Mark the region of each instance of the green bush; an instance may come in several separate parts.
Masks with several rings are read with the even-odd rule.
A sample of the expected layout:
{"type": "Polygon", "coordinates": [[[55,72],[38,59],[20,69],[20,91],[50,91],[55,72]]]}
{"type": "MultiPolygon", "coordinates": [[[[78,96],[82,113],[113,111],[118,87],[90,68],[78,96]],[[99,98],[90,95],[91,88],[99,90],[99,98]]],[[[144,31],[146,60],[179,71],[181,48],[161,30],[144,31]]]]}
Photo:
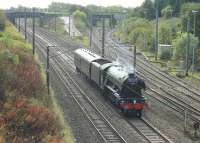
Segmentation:
{"type": "Polygon", "coordinates": [[[19,40],[17,41],[25,42],[25,40],[21,34],[20,33],[19,34],[17,30],[11,23],[7,22],[5,29],[5,33],[8,33],[10,37],[14,40],[19,40]]]}
{"type": "Polygon", "coordinates": [[[16,65],[20,64],[19,63],[19,56],[17,55],[13,55],[12,58],[12,63],[16,65]]]}
{"type": "MultiPolygon", "coordinates": [[[[186,50],[188,43],[187,44],[188,40],[187,33],[179,33],[179,34],[176,39],[173,40],[172,44],[174,48],[173,55],[174,59],[176,60],[185,59],[186,51],[186,50]]],[[[194,47],[196,49],[198,46],[199,41],[197,37],[196,37],[192,34],[190,34],[190,43],[189,56],[190,62],[192,58],[192,52],[194,47]]],[[[195,56],[197,57],[197,52],[195,56]]]]}
{"type": "Polygon", "coordinates": [[[27,43],[20,41],[16,40],[12,40],[14,41],[13,46],[14,48],[27,49],[31,49],[31,45],[27,43]]]}
{"type": "Polygon", "coordinates": [[[172,16],[173,10],[171,6],[169,5],[167,6],[164,8],[163,8],[161,12],[162,16],[165,16],[163,17],[168,18],[172,16]]]}
{"type": "Polygon", "coordinates": [[[186,33],[187,29],[187,22],[189,17],[190,21],[190,25],[191,29],[190,29],[193,33],[194,31],[194,13],[193,15],[192,10],[199,11],[196,14],[196,25],[195,29],[196,31],[195,35],[199,38],[200,41],[200,3],[194,3],[190,2],[192,3],[186,3],[182,5],[181,9],[182,27],[182,31],[185,31],[186,33]]]}
{"type": "Polygon", "coordinates": [[[12,64],[17,65],[19,64],[19,56],[18,55],[11,52],[9,51],[11,50],[6,49],[4,51],[3,49],[0,53],[0,63],[3,62],[8,61],[6,62],[11,62],[12,64]]]}
{"type": "Polygon", "coordinates": [[[73,18],[75,26],[82,32],[85,33],[88,25],[87,20],[87,16],[83,11],[77,10],[73,13],[73,18]]]}
{"type": "Polygon", "coordinates": [[[118,39],[122,40],[124,42],[128,42],[134,45],[136,44],[137,47],[141,49],[143,49],[150,48],[152,41],[152,27],[151,23],[147,20],[142,18],[136,17],[131,17],[126,19],[117,25],[117,31],[115,35],[116,35],[118,39]]]}
{"type": "Polygon", "coordinates": [[[10,35],[9,34],[4,32],[4,33],[1,34],[0,41],[0,45],[1,47],[5,47],[8,48],[12,46],[13,42],[13,41],[10,35]]]}

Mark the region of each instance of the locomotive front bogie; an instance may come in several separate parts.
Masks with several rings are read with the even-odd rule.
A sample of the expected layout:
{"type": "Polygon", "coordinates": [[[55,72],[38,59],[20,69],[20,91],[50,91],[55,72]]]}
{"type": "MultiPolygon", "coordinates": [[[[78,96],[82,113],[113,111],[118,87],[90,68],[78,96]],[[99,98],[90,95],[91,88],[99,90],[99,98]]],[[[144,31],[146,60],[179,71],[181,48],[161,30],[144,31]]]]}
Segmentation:
{"type": "Polygon", "coordinates": [[[132,98],[128,99],[122,98],[119,105],[119,107],[124,113],[124,111],[128,113],[137,113],[138,111],[142,111],[144,107],[144,103],[145,103],[144,99],[139,98],[135,99],[137,98],[132,98]]]}

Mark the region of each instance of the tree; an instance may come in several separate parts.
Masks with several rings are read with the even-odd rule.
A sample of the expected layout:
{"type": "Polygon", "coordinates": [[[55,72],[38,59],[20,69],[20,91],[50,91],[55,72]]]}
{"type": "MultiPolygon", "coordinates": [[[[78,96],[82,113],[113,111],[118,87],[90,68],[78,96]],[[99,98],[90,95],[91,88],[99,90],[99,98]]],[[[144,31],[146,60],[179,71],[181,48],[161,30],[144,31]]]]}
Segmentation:
{"type": "MultiPolygon", "coordinates": [[[[186,55],[186,49],[188,45],[187,41],[188,43],[187,37],[188,39],[187,35],[188,37],[187,33],[179,33],[179,34],[176,39],[174,39],[172,43],[174,51],[173,52],[173,56],[175,60],[185,59],[186,55]]],[[[189,61],[192,61],[192,54],[193,48],[197,49],[199,41],[197,37],[196,37],[192,34],[190,34],[190,42],[189,57],[189,61]]],[[[197,57],[197,54],[195,54],[195,57],[197,57]]]]}
{"type": "Polygon", "coordinates": [[[82,32],[86,32],[84,31],[86,30],[88,25],[87,16],[85,13],[79,10],[76,10],[73,14],[73,18],[75,26],[82,32]]]}
{"type": "Polygon", "coordinates": [[[118,31],[120,38],[121,39],[126,42],[130,42],[132,44],[136,44],[137,46],[138,47],[144,49],[148,47],[150,47],[151,43],[152,31],[151,25],[149,21],[145,19],[136,17],[132,17],[125,20],[120,24],[118,26],[119,31],[118,31]]]}
{"type": "Polygon", "coordinates": [[[155,17],[155,13],[154,4],[151,0],[145,0],[142,5],[141,8],[141,12],[144,17],[148,19],[153,19],[155,17]]]}
{"type": "Polygon", "coordinates": [[[165,23],[164,23],[160,25],[159,28],[159,43],[164,44],[171,44],[172,36],[171,32],[171,28],[165,23]]]}
{"type": "Polygon", "coordinates": [[[181,8],[182,22],[182,31],[187,31],[187,21],[189,18],[190,22],[190,27],[191,29],[189,30],[194,31],[194,22],[193,24],[194,20],[194,13],[193,15],[192,10],[194,10],[199,11],[196,14],[196,28],[195,26],[196,31],[195,35],[199,38],[200,41],[200,3],[186,3],[184,4],[183,4],[181,8]]]}
{"type": "Polygon", "coordinates": [[[73,13],[73,17],[74,19],[84,23],[87,23],[87,15],[83,12],[79,10],[77,10],[73,13]]]}
{"type": "Polygon", "coordinates": [[[172,17],[173,10],[171,6],[169,5],[167,6],[163,9],[162,8],[161,15],[164,16],[166,18],[172,17]]]}
{"type": "Polygon", "coordinates": [[[168,19],[163,19],[160,21],[159,28],[159,43],[164,44],[172,44],[172,39],[175,39],[177,35],[177,32],[181,30],[181,20],[178,18],[172,18],[168,19]]]}

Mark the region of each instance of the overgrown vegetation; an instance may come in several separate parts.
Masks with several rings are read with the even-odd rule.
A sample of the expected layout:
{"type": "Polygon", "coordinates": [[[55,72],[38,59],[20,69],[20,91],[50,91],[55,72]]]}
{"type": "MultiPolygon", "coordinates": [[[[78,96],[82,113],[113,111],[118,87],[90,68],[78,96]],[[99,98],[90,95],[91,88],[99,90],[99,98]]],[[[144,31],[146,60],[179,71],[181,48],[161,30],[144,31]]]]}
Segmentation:
{"type": "Polygon", "coordinates": [[[47,94],[47,90],[44,81],[42,77],[42,68],[32,55],[31,47],[10,23],[4,19],[6,21],[0,23],[4,23],[4,30],[0,32],[0,143],[30,143],[34,142],[49,143],[55,143],[72,142],[72,138],[68,135],[71,133],[65,131],[64,124],[60,120],[53,110],[48,109],[56,107],[52,105],[56,102],[51,99],[47,94]],[[66,133],[69,138],[66,140],[66,133]]]}
{"type": "MultiPolygon", "coordinates": [[[[173,50],[172,54],[167,51],[171,50],[162,50],[166,52],[160,54],[160,59],[165,60],[160,62],[171,61],[175,66],[179,66],[178,63],[181,58],[175,58],[176,52],[180,49],[178,45],[184,45],[185,48],[186,41],[182,40],[183,36],[179,35],[185,35],[180,33],[187,33],[187,21],[189,20],[190,25],[189,31],[191,34],[191,43],[194,39],[195,44],[192,43],[189,51],[193,48],[196,43],[199,43],[195,50],[195,56],[196,70],[200,71],[198,67],[200,64],[200,28],[200,5],[199,0],[154,0],[145,0],[140,7],[132,8],[125,8],[118,6],[105,7],[92,5],[89,5],[85,7],[79,5],[60,3],[53,2],[49,7],[49,11],[56,12],[67,13],[73,15],[74,23],[79,30],[84,34],[83,37],[75,38],[76,41],[83,43],[88,43],[86,36],[88,36],[89,16],[96,13],[104,13],[108,14],[111,13],[118,14],[118,19],[121,16],[126,18],[120,22],[114,18],[114,23],[118,23],[117,27],[116,25],[117,31],[113,34],[116,38],[123,42],[127,42],[133,45],[133,44],[137,46],[138,50],[142,51],[146,53],[149,52],[153,54],[155,51],[155,40],[156,35],[155,30],[155,26],[156,22],[155,17],[156,5],[158,5],[159,26],[158,29],[158,43],[165,45],[172,45],[173,50]],[[194,35],[194,18],[196,15],[196,25],[195,27],[196,31],[194,35]],[[193,10],[198,11],[194,16],[193,10]],[[198,41],[196,41],[196,37],[198,37],[198,41]],[[178,41],[181,43],[176,43],[178,41]]],[[[191,67],[191,60],[189,60],[189,66],[191,67]]],[[[189,59],[192,57],[189,55],[189,59]]],[[[183,47],[181,51],[184,49],[183,47]]]]}
{"type": "Polygon", "coordinates": [[[193,47],[195,50],[195,56],[196,70],[199,71],[200,59],[200,42],[199,44],[200,36],[200,3],[195,0],[176,0],[176,2],[173,0],[165,0],[167,1],[157,0],[154,2],[150,0],[145,0],[143,4],[139,7],[135,8],[133,11],[129,13],[125,20],[118,24],[117,30],[114,34],[114,36],[123,42],[128,42],[137,46],[138,50],[146,52],[155,52],[155,26],[156,22],[155,17],[155,13],[156,1],[158,4],[159,21],[158,34],[158,40],[159,44],[172,45],[173,49],[173,55],[170,57],[170,53],[165,50],[165,53],[160,53],[160,59],[166,60],[172,62],[174,66],[179,66],[179,60],[185,61],[186,50],[188,42],[187,29],[187,23],[189,19],[190,27],[189,26],[190,37],[189,35],[190,40],[189,59],[189,65],[191,68],[192,60],[192,53],[193,47]],[[196,27],[195,25],[196,32],[194,36],[194,16],[196,16],[196,27]],[[191,10],[194,10],[199,12],[194,15],[191,10]]]}
{"type": "Polygon", "coordinates": [[[85,13],[79,10],[77,10],[73,13],[72,17],[73,15],[73,22],[77,29],[78,28],[80,31],[80,32],[85,33],[87,32],[88,23],[87,16],[85,13]]]}

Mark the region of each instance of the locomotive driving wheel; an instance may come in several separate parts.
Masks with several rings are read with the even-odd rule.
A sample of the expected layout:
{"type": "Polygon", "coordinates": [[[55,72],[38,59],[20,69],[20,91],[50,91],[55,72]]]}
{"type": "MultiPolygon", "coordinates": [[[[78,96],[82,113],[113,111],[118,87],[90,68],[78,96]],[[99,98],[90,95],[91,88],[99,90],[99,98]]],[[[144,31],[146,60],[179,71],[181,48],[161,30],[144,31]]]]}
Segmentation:
{"type": "Polygon", "coordinates": [[[128,115],[128,110],[126,109],[121,109],[122,114],[126,116],[128,115]]]}
{"type": "Polygon", "coordinates": [[[139,118],[143,117],[142,116],[142,110],[138,110],[137,112],[136,110],[136,116],[139,118]]]}

